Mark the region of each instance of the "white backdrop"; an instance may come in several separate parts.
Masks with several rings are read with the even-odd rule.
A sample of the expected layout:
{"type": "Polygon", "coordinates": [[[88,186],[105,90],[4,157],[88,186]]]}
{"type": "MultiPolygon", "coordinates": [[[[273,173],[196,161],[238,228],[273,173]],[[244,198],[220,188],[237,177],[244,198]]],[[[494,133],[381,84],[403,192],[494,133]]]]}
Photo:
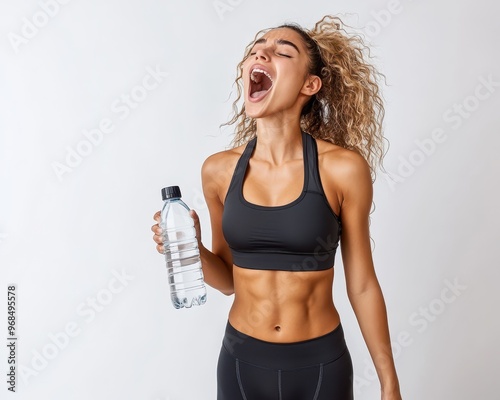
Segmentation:
{"type": "MultiPolygon", "coordinates": [[[[170,185],[181,185],[184,200],[200,214],[204,244],[210,248],[210,222],[201,191],[200,167],[207,156],[230,146],[231,128],[218,128],[230,115],[236,68],[245,47],[260,29],[293,20],[309,28],[325,14],[337,14],[369,39],[377,66],[388,78],[382,90],[386,101],[385,133],[391,144],[385,164],[390,176],[379,173],[375,186],[375,206],[371,225],[376,269],[385,296],[397,368],[404,400],[498,399],[499,321],[495,292],[500,277],[498,257],[498,206],[500,71],[498,4],[485,0],[473,1],[291,1],[195,0],[190,2],[149,0],[105,1],[49,0],[16,2],[0,1],[0,284],[0,398],[9,398],[7,285],[15,285],[17,307],[15,356],[17,399],[113,399],[176,400],[215,399],[215,368],[231,299],[210,288],[206,306],[176,311],[170,303],[164,258],[156,252],[151,236],[152,214],[161,207],[160,188],[170,185]]],[[[347,299],[340,252],[336,259],[335,301],[341,315],[356,374],[356,400],[380,399],[379,384],[353,312],[347,299]]]]}

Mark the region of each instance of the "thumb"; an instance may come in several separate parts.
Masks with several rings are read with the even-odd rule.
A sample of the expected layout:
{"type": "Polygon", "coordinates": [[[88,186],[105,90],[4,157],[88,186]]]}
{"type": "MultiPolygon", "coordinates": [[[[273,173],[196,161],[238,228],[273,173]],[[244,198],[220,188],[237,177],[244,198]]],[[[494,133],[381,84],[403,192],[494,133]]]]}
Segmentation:
{"type": "Polygon", "coordinates": [[[190,209],[190,211],[189,212],[192,218],[196,220],[195,221],[199,220],[199,218],[195,210],[194,209],[190,209]]]}
{"type": "Polygon", "coordinates": [[[201,229],[200,224],[199,217],[195,210],[194,209],[190,209],[189,213],[193,219],[196,233],[196,238],[197,236],[198,241],[201,241],[201,229]]]}

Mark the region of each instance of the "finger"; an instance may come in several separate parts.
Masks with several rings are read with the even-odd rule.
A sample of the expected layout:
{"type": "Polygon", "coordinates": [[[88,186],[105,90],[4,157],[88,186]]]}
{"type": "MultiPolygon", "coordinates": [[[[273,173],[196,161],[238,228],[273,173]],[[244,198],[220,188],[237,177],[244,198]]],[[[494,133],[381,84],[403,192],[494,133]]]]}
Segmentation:
{"type": "Polygon", "coordinates": [[[191,208],[190,213],[191,216],[195,222],[196,223],[200,222],[199,221],[199,217],[195,210],[191,208]]]}
{"type": "Polygon", "coordinates": [[[194,222],[195,232],[196,237],[198,241],[198,243],[201,239],[201,227],[199,219],[199,217],[194,209],[192,209],[190,210],[190,214],[192,217],[194,222]]]}
{"type": "Polygon", "coordinates": [[[198,238],[201,234],[200,230],[201,230],[200,222],[199,218],[197,214],[194,210],[190,210],[190,213],[193,219],[194,225],[196,232],[198,238]]]}
{"type": "Polygon", "coordinates": [[[152,226],[151,227],[151,231],[152,231],[157,235],[161,235],[163,231],[162,231],[161,227],[157,224],[156,224],[152,226]]]}
{"type": "Polygon", "coordinates": [[[163,244],[163,237],[159,235],[153,235],[153,240],[158,244],[163,244]]]}
{"type": "Polygon", "coordinates": [[[164,254],[164,246],[162,245],[157,245],[156,248],[159,253],[164,254]]]}
{"type": "Polygon", "coordinates": [[[157,211],[154,215],[154,220],[158,221],[156,222],[161,222],[161,211],[157,211]]]}

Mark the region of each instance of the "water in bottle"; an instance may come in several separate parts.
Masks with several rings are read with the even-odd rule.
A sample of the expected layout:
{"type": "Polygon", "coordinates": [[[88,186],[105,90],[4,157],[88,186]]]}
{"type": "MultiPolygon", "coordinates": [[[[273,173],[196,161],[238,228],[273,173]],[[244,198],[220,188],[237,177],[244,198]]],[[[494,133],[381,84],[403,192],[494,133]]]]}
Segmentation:
{"type": "Polygon", "coordinates": [[[206,302],[207,294],[204,282],[196,233],[193,219],[189,213],[189,208],[181,199],[181,192],[179,186],[170,186],[162,189],[162,196],[164,203],[161,213],[161,226],[167,267],[171,298],[173,304],[176,309],[183,308],[188,308],[194,305],[201,305],[206,302]]]}

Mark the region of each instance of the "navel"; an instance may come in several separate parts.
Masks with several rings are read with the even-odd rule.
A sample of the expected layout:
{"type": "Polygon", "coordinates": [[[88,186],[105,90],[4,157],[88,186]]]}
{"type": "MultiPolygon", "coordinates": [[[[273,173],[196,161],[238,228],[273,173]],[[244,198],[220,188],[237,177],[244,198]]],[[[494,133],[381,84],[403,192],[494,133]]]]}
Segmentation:
{"type": "Polygon", "coordinates": [[[281,331],[281,327],[278,325],[276,325],[275,328],[276,331],[279,332],[281,331]]]}

